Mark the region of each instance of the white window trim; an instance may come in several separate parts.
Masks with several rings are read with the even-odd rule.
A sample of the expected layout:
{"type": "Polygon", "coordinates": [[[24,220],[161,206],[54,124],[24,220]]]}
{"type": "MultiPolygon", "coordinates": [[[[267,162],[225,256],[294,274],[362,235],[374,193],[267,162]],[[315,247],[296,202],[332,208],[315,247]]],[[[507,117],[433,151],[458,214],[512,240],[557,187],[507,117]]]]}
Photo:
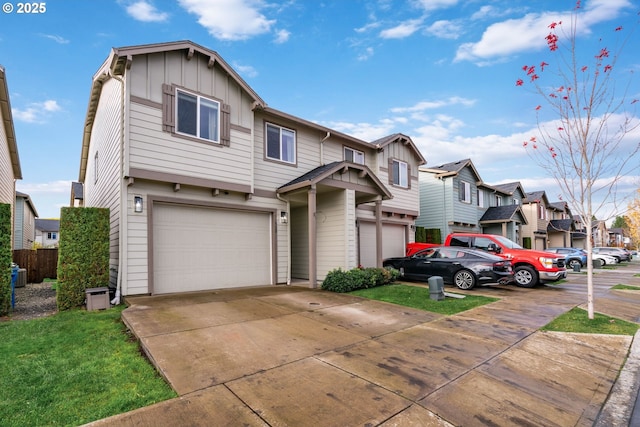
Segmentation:
{"type": "Polygon", "coordinates": [[[404,188],[409,188],[408,164],[408,163],[398,160],[393,160],[392,166],[393,168],[391,172],[393,185],[395,185],[404,188]],[[395,169],[395,164],[398,164],[399,171],[398,176],[398,182],[395,181],[395,177],[393,173],[393,169],[395,169]]]}
{"type": "Polygon", "coordinates": [[[288,164],[296,164],[297,160],[297,134],[295,130],[282,126],[273,123],[265,122],[264,133],[264,152],[265,158],[271,160],[281,162],[288,164]],[[268,153],[268,135],[267,128],[271,126],[280,130],[279,134],[280,136],[280,158],[270,157],[268,153]],[[284,160],[282,155],[284,151],[283,149],[282,130],[290,131],[293,135],[293,160],[284,160]]]}
{"type": "Polygon", "coordinates": [[[347,159],[347,151],[351,151],[353,160],[352,161],[353,163],[365,165],[365,156],[364,152],[345,146],[343,152],[345,161],[349,161],[347,159]],[[357,158],[361,158],[361,161],[357,161],[357,158]]]}
{"type": "Polygon", "coordinates": [[[211,143],[220,144],[221,142],[221,117],[222,103],[215,99],[205,96],[180,88],[176,88],[175,97],[175,134],[182,135],[187,137],[194,138],[211,143]],[[196,97],[196,135],[191,134],[179,131],[179,93],[181,92],[191,96],[196,97]],[[217,122],[215,139],[204,138],[200,136],[200,103],[201,99],[217,104],[217,122]]]}
{"type": "Polygon", "coordinates": [[[478,195],[478,207],[479,207],[483,208],[485,203],[484,202],[484,193],[482,190],[478,189],[477,191],[478,195]]]}
{"type": "Polygon", "coordinates": [[[469,182],[463,181],[461,180],[460,182],[464,188],[464,190],[462,196],[460,197],[459,198],[461,202],[470,204],[472,202],[471,189],[471,185],[469,182]]]}

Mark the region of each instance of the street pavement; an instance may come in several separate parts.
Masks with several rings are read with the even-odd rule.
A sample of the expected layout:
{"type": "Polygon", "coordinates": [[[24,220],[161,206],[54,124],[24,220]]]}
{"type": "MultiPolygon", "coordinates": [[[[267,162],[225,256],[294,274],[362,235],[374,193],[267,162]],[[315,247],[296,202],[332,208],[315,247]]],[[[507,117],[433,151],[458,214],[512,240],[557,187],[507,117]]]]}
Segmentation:
{"type": "MultiPolygon", "coordinates": [[[[637,415],[633,413],[640,377],[640,337],[542,332],[538,329],[575,306],[586,307],[586,275],[572,272],[564,284],[526,289],[509,286],[484,287],[465,292],[498,297],[499,301],[455,315],[446,316],[351,296],[294,286],[277,286],[158,296],[130,297],[122,317],[156,367],[180,397],[95,422],[91,426],[235,425],[258,426],[589,426],[630,426],[637,415]]],[[[621,291],[609,289],[619,283],[640,286],[640,262],[636,261],[613,270],[598,270],[594,278],[595,311],[640,324],[640,291],[621,291]]]]}

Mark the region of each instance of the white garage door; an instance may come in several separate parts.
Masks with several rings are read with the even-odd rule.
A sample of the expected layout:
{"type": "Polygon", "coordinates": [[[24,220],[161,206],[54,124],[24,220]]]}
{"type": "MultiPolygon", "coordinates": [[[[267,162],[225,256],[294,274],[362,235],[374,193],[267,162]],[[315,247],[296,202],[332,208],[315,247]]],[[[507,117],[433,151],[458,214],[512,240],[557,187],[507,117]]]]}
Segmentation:
{"type": "MultiPolygon", "coordinates": [[[[400,257],[405,255],[406,248],[405,235],[405,226],[396,224],[382,224],[382,234],[383,242],[382,247],[383,259],[393,257],[400,257]]],[[[359,250],[360,257],[359,262],[364,267],[376,267],[376,238],[375,223],[371,222],[360,222],[359,227],[359,250]]]]}
{"type": "Polygon", "coordinates": [[[155,203],[153,209],[153,290],[155,294],[262,285],[271,284],[272,259],[271,248],[271,213],[230,210],[159,203],[155,203]]]}

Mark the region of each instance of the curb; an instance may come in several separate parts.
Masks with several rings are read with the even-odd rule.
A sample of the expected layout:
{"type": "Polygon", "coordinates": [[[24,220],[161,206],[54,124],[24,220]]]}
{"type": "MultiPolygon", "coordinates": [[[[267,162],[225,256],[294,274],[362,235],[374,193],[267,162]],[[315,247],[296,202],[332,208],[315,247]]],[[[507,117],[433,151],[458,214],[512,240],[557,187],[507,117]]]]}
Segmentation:
{"type": "Polygon", "coordinates": [[[627,426],[640,425],[640,396],[639,392],[640,386],[640,329],[634,336],[633,341],[626,362],[619,375],[606,402],[594,424],[595,427],[627,426]]]}

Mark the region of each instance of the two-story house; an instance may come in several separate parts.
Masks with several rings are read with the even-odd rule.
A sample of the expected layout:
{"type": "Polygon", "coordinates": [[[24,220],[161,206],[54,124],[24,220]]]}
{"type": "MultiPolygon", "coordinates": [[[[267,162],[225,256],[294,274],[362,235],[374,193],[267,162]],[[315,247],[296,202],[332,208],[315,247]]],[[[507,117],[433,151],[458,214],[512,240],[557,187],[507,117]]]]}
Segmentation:
{"type": "MultiPolygon", "coordinates": [[[[10,101],[8,86],[4,67],[0,66],[0,203],[11,205],[12,222],[11,229],[13,231],[14,206],[16,198],[16,180],[22,179],[22,175],[17,145],[14,125],[10,101]]],[[[13,239],[11,239],[12,245],[13,247],[13,239]]]]}
{"type": "Polygon", "coordinates": [[[58,247],[59,243],[60,235],[59,231],[60,227],[60,219],[35,219],[35,239],[37,243],[39,243],[42,248],[53,248],[58,247]]]}
{"type": "Polygon", "coordinates": [[[16,191],[16,197],[14,211],[13,242],[13,249],[31,249],[35,240],[36,235],[35,224],[38,214],[33,202],[28,194],[16,191]]]}
{"type": "Polygon", "coordinates": [[[483,182],[471,159],[465,159],[430,168],[424,167],[419,169],[420,200],[420,215],[415,225],[431,229],[439,229],[443,239],[451,232],[469,232],[499,234],[518,242],[520,224],[527,223],[519,204],[523,192],[521,186],[507,187],[492,186],[483,182]]]}
{"type": "Polygon", "coordinates": [[[557,202],[551,202],[548,207],[549,215],[549,222],[547,228],[548,239],[549,247],[575,247],[572,235],[576,230],[572,214],[568,204],[562,200],[557,202]]]}
{"type": "Polygon", "coordinates": [[[523,211],[528,220],[528,224],[522,227],[523,247],[539,250],[543,250],[549,247],[548,242],[548,233],[547,231],[550,219],[549,202],[545,191],[536,191],[534,192],[527,192],[526,197],[523,201],[523,211]]]}
{"type": "Polygon", "coordinates": [[[153,294],[287,283],[302,279],[314,288],[331,269],[375,265],[381,266],[382,258],[404,254],[404,247],[413,237],[412,229],[419,210],[418,187],[418,166],[426,162],[409,137],[398,133],[374,142],[364,141],[267,106],[262,98],[215,52],[188,41],[114,48],[93,78],[83,137],[79,177],[85,207],[109,207],[111,218],[111,285],[120,287],[122,295],[153,294]]]}

